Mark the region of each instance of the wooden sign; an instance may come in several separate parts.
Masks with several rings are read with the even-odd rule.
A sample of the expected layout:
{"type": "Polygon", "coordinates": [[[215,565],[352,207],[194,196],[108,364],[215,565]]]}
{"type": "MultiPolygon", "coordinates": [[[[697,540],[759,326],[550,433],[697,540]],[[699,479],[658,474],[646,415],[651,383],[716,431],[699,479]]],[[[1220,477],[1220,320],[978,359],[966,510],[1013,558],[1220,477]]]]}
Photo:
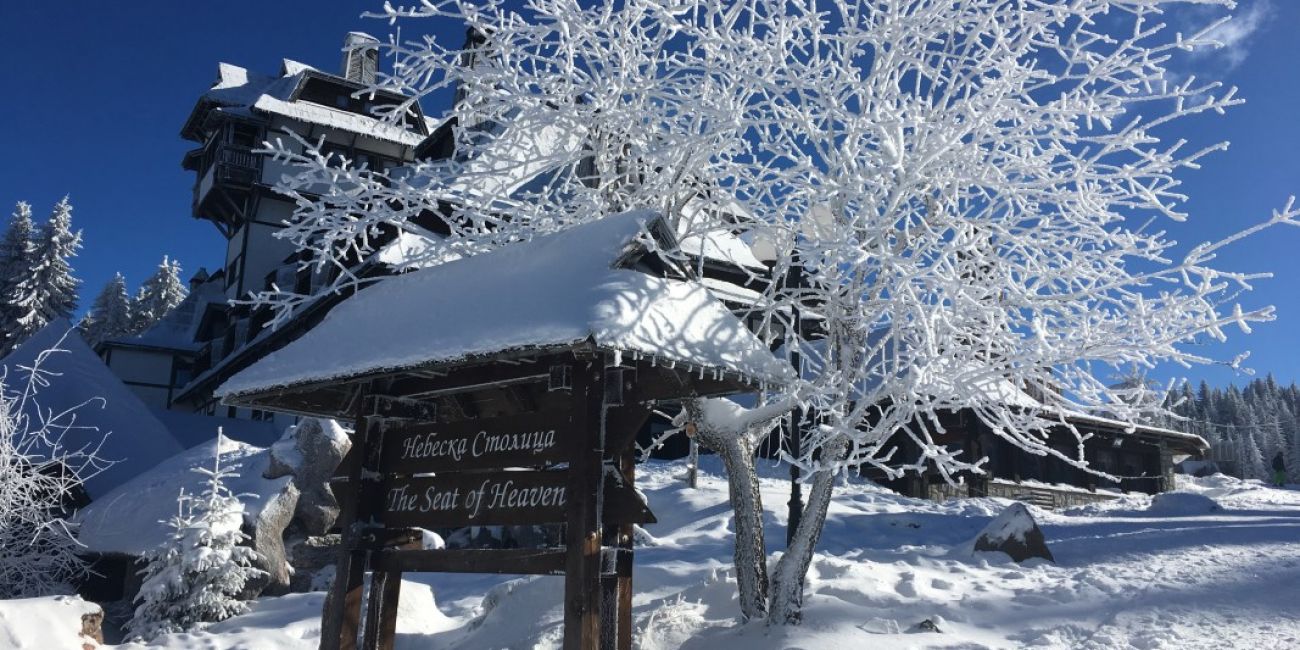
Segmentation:
{"type": "MultiPolygon", "coordinates": [[[[556,471],[514,471],[483,473],[450,473],[439,476],[391,478],[384,482],[383,501],[377,517],[387,527],[448,528],[485,525],[520,525],[566,523],[569,483],[568,471],[556,471]]],[[[651,523],[655,520],[644,500],[628,483],[609,472],[605,478],[602,518],[609,524],[651,523]]]]}
{"type": "Polygon", "coordinates": [[[566,441],[573,437],[572,414],[561,412],[540,412],[449,423],[430,423],[414,424],[399,422],[387,424],[384,429],[380,471],[385,474],[411,474],[516,467],[533,467],[567,460],[566,441]]]}

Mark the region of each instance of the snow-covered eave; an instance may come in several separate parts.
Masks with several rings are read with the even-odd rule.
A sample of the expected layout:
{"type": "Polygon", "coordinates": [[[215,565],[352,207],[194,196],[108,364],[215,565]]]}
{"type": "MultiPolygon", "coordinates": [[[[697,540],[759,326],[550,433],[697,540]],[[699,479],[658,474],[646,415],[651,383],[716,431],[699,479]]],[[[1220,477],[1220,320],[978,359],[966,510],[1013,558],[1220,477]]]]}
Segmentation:
{"type": "Polygon", "coordinates": [[[377,118],[341,110],[322,105],[304,101],[286,101],[267,95],[261,95],[252,105],[252,109],[259,112],[281,116],[318,125],[356,133],[364,136],[412,147],[417,146],[425,137],[417,132],[411,132],[377,118]]]}
{"type": "MultiPolygon", "coordinates": [[[[295,382],[271,383],[243,387],[228,381],[213,392],[225,405],[269,408],[278,397],[290,394],[300,394],[404,374],[423,376],[446,376],[458,369],[485,365],[495,362],[514,364],[532,358],[571,352],[577,355],[604,353],[612,355],[626,366],[630,362],[677,371],[689,376],[712,379],[734,384],[739,393],[742,389],[779,387],[789,382],[791,378],[767,374],[761,377],[734,369],[705,364],[669,355],[594,343],[591,336],[565,343],[522,346],[490,352],[483,352],[407,366],[379,368],[352,373],[342,373],[295,382]]],[[[305,415],[322,415],[314,412],[299,412],[305,415]]]]}
{"type": "Polygon", "coordinates": [[[1125,434],[1176,440],[1194,447],[1201,452],[1209,451],[1209,445],[1203,438],[1195,434],[1146,425],[1124,422],[1119,420],[1070,411],[1065,411],[1062,416],[1069,422],[1099,425],[1121,430],[1125,434]]]}

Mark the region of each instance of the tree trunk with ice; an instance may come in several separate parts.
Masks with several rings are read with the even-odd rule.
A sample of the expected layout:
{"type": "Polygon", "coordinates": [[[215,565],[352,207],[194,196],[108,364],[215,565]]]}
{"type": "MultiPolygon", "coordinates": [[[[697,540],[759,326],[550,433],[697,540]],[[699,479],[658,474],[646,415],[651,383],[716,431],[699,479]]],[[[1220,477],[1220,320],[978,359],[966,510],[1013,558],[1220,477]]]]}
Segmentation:
{"type": "Polygon", "coordinates": [[[718,453],[726,471],[735,531],[734,561],[742,616],[747,619],[763,617],[767,611],[768,585],[762,503],[754,457],[758,446],[779,423],[780,419],[793,407],[793,398],[750,409],[725,399],[694,399],[685,401],[680,418],[694,425],[695,436],[703,444],[718,453]]]}

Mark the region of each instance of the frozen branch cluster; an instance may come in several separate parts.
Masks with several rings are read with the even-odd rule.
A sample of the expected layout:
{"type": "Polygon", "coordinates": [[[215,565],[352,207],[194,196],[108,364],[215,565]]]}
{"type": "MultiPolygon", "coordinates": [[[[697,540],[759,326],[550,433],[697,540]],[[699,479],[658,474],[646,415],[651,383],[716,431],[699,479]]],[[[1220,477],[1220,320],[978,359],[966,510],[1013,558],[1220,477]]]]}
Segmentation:
{"type": "Polygon", "coordinates": [[[107,466],[98,456],[99,447],[74,446],[67,443],[71,431],[85,427],[77,422],[77,408],[60,411],[44,409],[38,403],[37,394],[56,378],[55,374],[41,369],[42,363],[51,355],[67,352],[57,346],[41,353],[31,367],[11,368],[6,376],[0,379],[0,598],[15,598],[66,592],[74,581],[87,573],[88,567],[78,555],[75,527],[67,519],[83,481],[107,466]]]}
{"type": "MultiPolygon", "coordinates": [[[[1300,224],[1300,209],[1290,200],[1269,219],[1218,242],[1181,248],[1161,224],[1184,220],[1179,175],[1225,144],[1163,140],[1170,122],[1240,104],[1234,89],[1168,74],[1169,63],[1185,52],[1215,45],[1209,37],[1219,22],[1191,34],[1172,33],[1161,20],[1172,0],[1074,0],[1066,2],[840,0],[835,2],[660,0],[582,3],[571,0],[534,0],[518,12],[502,1],[430,0],[413,7],[384,6],[382,18],[432,18],[468,26],[474,35],[462,49],[432,38],[388,42],[395,70],[380,86],[409,95],[409,104],[389,111],[393,119],[419,100],[454,90],[451,155],[385,173],[331,158],[295,136],[268,143],[269,153],[298,167],[280,188],[299,204],[286,235],[308,254],[304,262],[333,277],[323,291],[344,291],[362,282],[351,270],[374,252],[378,235],[410,230],[424,214],[443,215],[452,232],[408,257],[408,266],[428,265],[632,208],[659,209],[686,235],[724,226],[745,231],[774,252],[773,278],[756,316],[765,332],[785,333],[785,351],[801,359],[803,384],[767,403],[804,406],[814,424],[795,462],[812,471],[808,516],[773,577],[770,617],[783,622],[797,619],[802,582],[838,471],[869,464],[891,474],[933,466],[950,479],[981,466],[938,443],[941,413],[968,408],[999,435],[1029,452],[1083,467],[1083,434],[1071,450],[1049,445],[1043,431],[1073,413],[1093,413],[1134,423],[1152,401],[1106,384],[1107,374],[1142,372],[1159,363],[1208,363],[1188,344],[1274,317],[1271,309],[1243,309],[1233,302],[1260,274],[1226,272],[1211,266],[1220,248],[1275,224],[1300,224]],[[890,449],[905,438],[922,450],[916,461],[892,457],[890,449]],[[796,337],[796,314],[816,324],[796,337]]],[[[279,306],[281,319],[311,297],[272,291],[253,300],[279,306]]],[[[711,424],[704,435],[730,430],[741,442],[760,427],[711,424]]],[[[761,598],[753,598],[746,615],[762,614],[761,598]]]]}

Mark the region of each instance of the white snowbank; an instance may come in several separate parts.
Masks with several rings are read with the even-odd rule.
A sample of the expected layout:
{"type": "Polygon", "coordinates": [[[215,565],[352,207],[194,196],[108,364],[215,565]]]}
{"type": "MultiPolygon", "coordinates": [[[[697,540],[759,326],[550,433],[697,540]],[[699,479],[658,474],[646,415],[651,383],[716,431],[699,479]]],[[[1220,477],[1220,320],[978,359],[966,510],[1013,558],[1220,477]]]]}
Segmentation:
{"type": "MultiPolygon", "coordinates": [[[[1212,513],[1169,517],[1143,510],[1149,500],[1130,497],[1091,508],[1091,514],[1033,511],[1058,562],[1017,565],[997,554],[955,553],[1011,503],[1001,499],[968,499],[937,503],[909,499],[857,479],[840,486],[809,575],[803,625],[782,627],[740,623],[731,564],[732,525],[726,485],[715,457],[704,457],[698,490],[683,485],[681,464],[653,462],[638,467],[638,481],[660,521],[645,528],[655,543],[636,547],[633,606],[635,637],[640,650],[769,650],[838,648],[909,649],[1043,648],[1048,650],[1300,648],[1300,622],[1293,613],[1300,598],[1300,546],[1294,542],[1300,525],[1300,492],[1219,477],[1181,483],[1180,494],[1211,493],[1223,508],[1212,513]],[[914,627],[927,618],[937,623],[942,633],[919,632],[914,627]]],[[[480,649],[509,648],[559,649],[561,644],[562,578],[450,574],[408,574],[400,603],[398,648],[480,649]]],[[[165,637],[154,648],[303,650],[317,647],[322,593],[262,599],[249,614],[213,626],[203,633],[165,637]]],[[[769,552],[781,551],[789,488],[786,466],[761,461],[760,472],[769,552]]]]}
{"type": "Polygon", "coordinates": [[[80,650],[86,647],[100,647],[93,639],[81,635],[83,615],[100,612],[100,607],[77,596],[53,596],[27,599],[0,600],[0,648],[7,650],[80,650]]]}
{"type": "Polygon", "coordinates": [[[216,393],[226,397],[309,382],[344,378],[368,373],[458,360],[507,351],[570,345],[590,339],[602,348],[656,356],[663,361],[705,368],[741,372],[760,381],[782,383],[791,377],[789,366],[774,356],[743,324],[701,286],[610,267],[656,215],[643,211],[613,216],[552,235],[392,278],[362,291],[334,308],[321,323],[282,349],[272,353],[226,382],[216,393]]]}
{"type": "MultiPolygon", "coordinates": [[[[125,553],[137,555],[160,544],[166,538],[167,528],[163,522],[175,514],[177,494],[182,489],[191,494],[201,493],[205,478],[192,469],[212,467],[215,440],[177,454],[99,498],[78,513],[74,520],[80,523],[78,538],[90,551],[125,553]]],[[[260,512],[267,496],[277,494],[291,478],[263,479],[262,474],[269,464],[269,450],[230,439],[222,439],[222,464],[241,475],[226,483],[245,505],[245,518],[253,518],[260,512]]]]}

